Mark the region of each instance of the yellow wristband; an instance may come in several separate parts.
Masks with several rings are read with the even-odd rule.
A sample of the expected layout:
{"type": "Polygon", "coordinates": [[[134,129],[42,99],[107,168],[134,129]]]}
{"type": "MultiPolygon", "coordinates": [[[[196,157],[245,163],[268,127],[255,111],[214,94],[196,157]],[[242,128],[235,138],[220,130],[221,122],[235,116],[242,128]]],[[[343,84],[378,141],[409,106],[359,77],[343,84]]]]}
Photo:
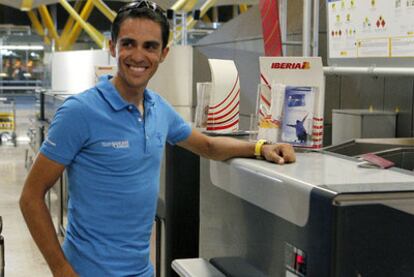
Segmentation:
{"type": "Polygon", "coordinates": [[[263,139],[261,139],[257,141],[255,145],[255,153],[254,153],[256,157],[261,157],[261,150],[263,145],[267,143],[267,140],[263,139]]]}

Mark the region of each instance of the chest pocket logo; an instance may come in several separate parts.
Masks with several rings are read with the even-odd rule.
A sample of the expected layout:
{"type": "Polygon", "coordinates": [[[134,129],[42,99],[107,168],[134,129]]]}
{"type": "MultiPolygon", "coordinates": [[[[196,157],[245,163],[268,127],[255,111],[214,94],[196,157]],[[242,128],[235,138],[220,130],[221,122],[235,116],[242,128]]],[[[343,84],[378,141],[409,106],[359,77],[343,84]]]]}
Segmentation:
{"type": "Polygon", "coordinates": [[[157,132],[155,138],[156,136],[155,142],[156,140],[156,146],[161,147],[163,147],[165,143],[163,137],[161,133],[157,132]]]}
{"type": "Polygon", "coordinates": [[[129,142],[128,140],[124,140],[122,141],[118,141],[102,142],[102,147],[108,148],[106,147],[108,147],[116,149],[123,149],[128,148],[130,147],[129,142]]]}

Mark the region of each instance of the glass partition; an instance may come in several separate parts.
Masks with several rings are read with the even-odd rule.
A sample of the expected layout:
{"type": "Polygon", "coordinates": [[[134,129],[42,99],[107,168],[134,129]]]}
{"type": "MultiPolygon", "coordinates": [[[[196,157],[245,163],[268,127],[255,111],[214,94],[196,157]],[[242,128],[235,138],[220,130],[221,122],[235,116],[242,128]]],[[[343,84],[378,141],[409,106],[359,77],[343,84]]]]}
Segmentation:
{"type": "Polygon", "coordinates": [[[0,27],[0,32],[1,36],[0,41],[0,93],[11,93],[29,91],[47,85],[45,82],[48,70],[45,65],[45,52],[46,48],[40,37],[31,34],[30,28],[25,29],[21,26],[10,26],[8,27],[0,27]]]}

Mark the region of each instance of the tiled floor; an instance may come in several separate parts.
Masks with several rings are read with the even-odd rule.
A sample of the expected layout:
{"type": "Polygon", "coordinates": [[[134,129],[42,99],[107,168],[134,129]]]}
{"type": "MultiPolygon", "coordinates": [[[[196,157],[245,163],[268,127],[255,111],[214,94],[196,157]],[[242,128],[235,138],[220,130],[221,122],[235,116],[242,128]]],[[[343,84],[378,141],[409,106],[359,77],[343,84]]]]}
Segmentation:
{"type": "Polygon", "coordinates": [[[44,260],[31,237],[18,206],[18,201],[25,177],[27,172],[25,168],[25,152],[27,146],[23,145],[16,147],[4,145],[0,147],[0,215],[3,219],[3,230],[2,234],[5,240],[5,277],[52,276],[44,260]]]}
{"type": "Polygon", "coordinates": [[[4,141],[0,146],[0,215],[3,219],[3,229],[2,233],[5,243],[5,277],[22,277],[33,276],[37,277],[52,276],[45,261],[36,246],[32,239],[19,209],[18,202],[23,185],[27,172],[25,165],[26,150],[29,147],[27,143],[28,139],[26,133],[30,125],[30,118],[33,118],[35,111],[35,104],[34,97],[30,95],[8,95],[16,101],[16,131],[18,138],[18,146],[14,148],[13,143],[4,141]]]}

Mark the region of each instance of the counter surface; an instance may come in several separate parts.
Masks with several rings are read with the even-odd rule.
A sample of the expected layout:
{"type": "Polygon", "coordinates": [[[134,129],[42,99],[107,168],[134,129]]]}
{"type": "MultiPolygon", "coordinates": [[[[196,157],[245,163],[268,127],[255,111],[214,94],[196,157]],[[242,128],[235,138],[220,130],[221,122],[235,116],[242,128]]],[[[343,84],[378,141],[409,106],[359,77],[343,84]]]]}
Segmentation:
{"type": "Polygon", "coordinates": [[[300,226],[304,226],[308,218],[311,191],[315,189],[323,191],[334,196],[344,194],[361,195],[385,194],[389,197],[394,198],[396,192],[414,192],[414,174],[407,171],[387,169],[387,170],[372,168],[359,168],[355,160],[347,159],[325,153],[312,152],[308,153],[297,153],[297,160],[294,164],[278,165],[261,160],[236,158],[225,162],[210,161],[210,177],[213,184],[245,200],[285,219],[300,226]]]}

